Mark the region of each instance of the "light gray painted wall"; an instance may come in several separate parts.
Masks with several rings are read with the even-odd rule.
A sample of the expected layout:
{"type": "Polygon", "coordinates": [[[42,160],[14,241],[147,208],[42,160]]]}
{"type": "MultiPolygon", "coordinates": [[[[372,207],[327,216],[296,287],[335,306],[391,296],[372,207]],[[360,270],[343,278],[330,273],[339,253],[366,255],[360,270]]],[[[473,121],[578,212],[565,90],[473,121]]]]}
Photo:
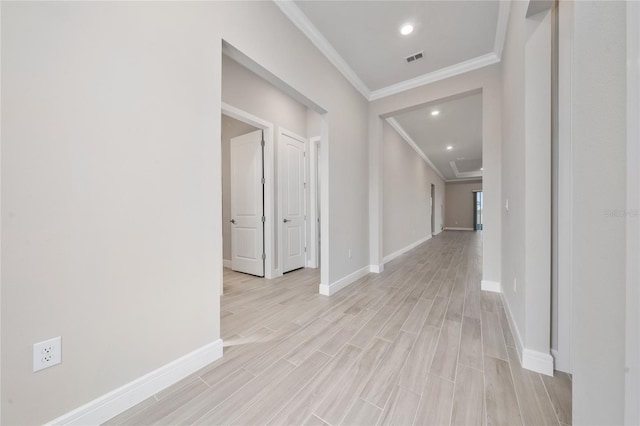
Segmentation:
{"type": "Polygon", "coordinates": [[[146,3],[3,3],[2,8],[2,329],[2,424],[34,424],[49,421],[220,338],[219,292],[222,269],[220,102],[223,38],[327,110],[328,195],[327,240],[328,275],[330,283],[368,265],[367,102],[271,2],[146,3]],[[32,343],[61,334],[64,356],[62,365],[35,374],[30,371],[32,343]],[[343,256],[351,248],[352,260],[343,256]]]}
{"type": "Polygon", "coordinates": [[[382,210],[384,196],[382,175],[383,121],[380,117],[387,118],[397,112],[420,107],[440,99],[474,90],[481,89],[483,94],[483,155],[485,210],[485,229],[483,237],[483,279],[497,282],[501,282],[501,217],[500,213],[501,195],[501,92],[500,69],[499,65],[489,66],[371,102],[369,124],[370,146],[369,164],[370,180],[370,206],[369,210],[371,251],[371,264],[381,261],[383,249],[377,237],[383,235],[382,226],[384,222],[382,210]]]}
{"type": "Polygon", "coordinates": [[[223,241],[223,259],[231,261],[231,189],[230,185],[231,181],[230,166],[230,139],[249,133],[258,129],[250,125],[230,117],[223,115],[221,123],[221,144],[222,166],[222,223],[223,231],[222,235],[223,241]]]}
{"type": "Polygon", "coordinates": [[[625,387],[626,233],[626,46],[626,2],[575,2],[573,10],[573,36],[571,88],[572,97],[571,126],[572,137],[573,217],[573,348],[573,420],[575,424],[622,424],[624,420],[625,387]]]}
{"type": "Polygon", "coordinates": [[[302,136],[306,136],[307,107],[289,96],[276,87],[227,56],[222,57],[222,100],[226,103],[258,117],[302,136]]]}
{"type": "Polygon", "coordinates": [[[525,206],[524,194],[525,190],[525,132],[525,45],[527,35],[525,17],[527,2],[512,2],[508,30],[502,58],[503,103],[502,186],[503,205],[501,210],[503,222],[502,245],[502,290],[506,297],[521,339],[526,340],[524,279],[525,273],[525,234],[524,230],[525,206]],[[519,279],[521,291],[513,291],[513,279],[519,279]]]}
{"type": "Polygon", "coordinates": [[[627,71],[627,211],[636,212],[635,218],[633,214],[627,215],[627,262],[626,325],[626,360],[625,364],[627,369],[625,388],[625,424],[640,424],[640,358],[640,262],[636,261],[640,258],[640,201],[640,123],[637,119],[640,114],[640,5],[636,2],[627,2],[627,60],[629,65],[627,71]]]}
{"type": "Polygon", "coordinates": [[[473,191],[482,191],[482,181],[476,181],[474,182],[447,182],[445,188],[445,227],[454,228],[466,228],[473,229],[474,223],[474,200],[473,191]]]}
{"type": "Polygon", "coordinates": [[[389,124],[384,122],[384,153],[383,157],[384,189],[384,255],[387,256],[431,235],[431,209],[430,205],[431,189],[431,184],[435,184],[435,225],[436,233],[440,232],[442,221],[440,206],[444,203],[444,182],[433,170],[402,138],[389,124]]]}
{"type": "Polygon", "coordinates": [[[507,39],[502,58],[503,84],[503,198],[505,205],[503,209],[503,283],[502,288],[515,324],[515,336],[520,350],[526,349],[537,353],[536,357],[545,356],[550,363],[551,272],[550,268],[551,248],[551,113],[551,16],[549,11],[526,18],[527,2],[513,2],[511,9],[507,39]]]}

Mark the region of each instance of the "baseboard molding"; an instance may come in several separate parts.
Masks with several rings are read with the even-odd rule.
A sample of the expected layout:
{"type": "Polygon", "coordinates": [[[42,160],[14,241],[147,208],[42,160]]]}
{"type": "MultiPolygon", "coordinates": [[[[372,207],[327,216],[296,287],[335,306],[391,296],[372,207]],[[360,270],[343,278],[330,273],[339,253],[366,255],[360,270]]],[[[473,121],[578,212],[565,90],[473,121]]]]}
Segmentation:
{"type": "Polygon", "coordinates": [[[514,339],[518,356],[522,365],[522,356],[524,347],[522,339],[518,329],[515,322],[513,315],[507,300],[503,292],[500,295],[506,312],[507,318],[512,335],[514,339]]]}
{"type": "Polygon", "coordinates": [[[232,261],[230,260],[223,259],[223,267],[226,268],[232,269],[232,261]]]}
{"type": "Polygon", "coordinates": [[[370,272],[373,273],[382,273],[384,270],[384,262],[383,264],[375,265],[374,264],[370,265],[370,272]]]}
{"type": "Polygon", "coordinates": [[[139,378],[47,423],[47,425],[94,425],[101,424],[177,382],[218,359],[222,357],[223,351],[223,340],[218,339],[139,378]]]}
{"type": "Polygon", "coordinates": [[[536,372],[550,376],[554,376],[554,361],[551,354],[532,350],[525,348],[522,354],[521,364],[523,368],[536,372]]]}
{"type": "Polygon", "coordinates": [[[554,370],[561,371],[570,374],[572,373],[570,366],[566,361],[565,358],[567,357],[562,357],[560,353],[557,349],[552,348],[551,351],[551,355],[553,358],[554,366],[554,370]]]}
{"type": "Polygon", "coordinates": [[[500,282],[491,281],[487,280],[481,280],[481,290],[486,291],[501,293],[501,286],[500,282]]]}
{"type": "Polygon", "coordinates": [[[472,228],[454,227],[445,227],[444,230],[461,231],[474,231],[474,229],[472,228]]]}
{"type": "Polygon", "coordinates": [[[368,265],[328,285],[320,283],[319,288],[319,293],[322,295],[330,296],[336,293],[346,287],[352,283],[368,274],[370,271],[370,266],[368,265]]]}
{"type": "Polygon", "coordinates": [[[421,244],[431,239],[432,235],[427,235],[427,236],[408,245],[403,248],[392,253],[388,255],[383,258],[383,264],[385,264],[407,252],[415,248],[421,244]]]}
{"type": "Polygon", "coordinates": [[[443,229],[442,229],[438,231],[434,233],[433,232],[433,236],[436,236],[443,232],[443,229]]]}
{"type": "Polygon", "coordinates": [[[501,296],[511,331],[516,345],[516,349],[521,366],[523,368],[546,375],[553,376],[554,368],[554,360],[551,354],[532,350],[524,347],[524,343],[517,327],[509,305],[504,293],[501,293],[501,296]]]}

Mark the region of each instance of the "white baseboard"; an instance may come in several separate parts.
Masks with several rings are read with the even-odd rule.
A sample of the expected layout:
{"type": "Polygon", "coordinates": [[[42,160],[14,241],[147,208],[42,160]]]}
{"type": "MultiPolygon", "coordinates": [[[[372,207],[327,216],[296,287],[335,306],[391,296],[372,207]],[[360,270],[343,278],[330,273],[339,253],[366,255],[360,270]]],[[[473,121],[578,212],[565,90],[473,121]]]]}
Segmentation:
{"type": "Polygon", "coordinates": [[[433,236],[434,236],[438,235],[444,230],[442,229],[438,231],[434,233],[433,232],[433,236]]]}
{"type": "Polygon", "coordinates": [[[223,340],[218,339],[139,378],[47,423],[47,425],[94,425],[101,424],[177,382],[218,359],[222,357],[223,351],[223,340]]]}
{"type": "Polygon", "coordinates": [[[499,293],[501,293],[501,286],[500,282],[491,281],[487,280],[481,280],[481,290],[499,293]]]}
{"type": "Polygon", "coordinates": [[[336,293],[349,285],[359,279],[366,275],[370,272],[370,267],[369,265],[342,278],[335,282],[328,285],[320,283],[319,288],[319,293],[323,295],[330,296],[336,293]]]}
{"type": "Polygon", "coordinates": [[[372,264],[371,266],[370,264],[370,272],[373,273],[382,273],[384,270],[384,263],[377,265],[372,264]]]}
{"type": "Polygon", "coordinates": [[[503,303],[509,324],[515,343],[519,359],[522,360],[522,355],[524,347],[523,342],[511,310],[505,295],[506,294],[502,293],[500,295],[503,303]]]}
{"type": "Polygon", "coordinates": [[[509,324],[515,343],[521,366],[523,368],[543,374],[553,376],[554,368],[554,360],[551,354],[532,350],[524,347],[524,343],[520,334],[509,305],[504,293],[501,293],[501,296],[509,324]]]}
{"type": "Polygon", "coordinates": [[[462,231],[474,231],[474,229],[472,228],[454,227],[445,227],[444,230],[462,231]]]}
{"type": "Polygon", "coordinates": [[[431,235],[427,235],[427,236],[416,241],[408,245],[403,248],[392,253],[388,255],[383,258],[383,264],[385,264],[407,252],[413,249],[423,243],[431,239],[431,235]]]}
{"type": "Polygon", "coordinates": [[[223,259],[223,267],[231,269],[232,267],[232,261],[230,260],[223,259]]]}
{"type": "Polygon", "coordinates": [[[532,350],[525,348],[522,354],[521,364],[523,368],[536,372],[550,376],[554,376],[554,361],[551,354],[532,350]]]}

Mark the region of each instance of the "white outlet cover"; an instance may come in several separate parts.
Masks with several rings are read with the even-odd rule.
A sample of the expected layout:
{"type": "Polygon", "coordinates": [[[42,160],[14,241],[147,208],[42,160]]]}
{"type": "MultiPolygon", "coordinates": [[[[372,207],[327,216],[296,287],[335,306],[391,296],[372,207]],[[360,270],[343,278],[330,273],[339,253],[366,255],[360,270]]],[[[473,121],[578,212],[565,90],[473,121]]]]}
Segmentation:
{"type": "Polygon", "coordinates": [[[33,372],[41,370],[61,363],[61,336],[59,336],[48,340],[36,343],[33,346],[33,372]]]}

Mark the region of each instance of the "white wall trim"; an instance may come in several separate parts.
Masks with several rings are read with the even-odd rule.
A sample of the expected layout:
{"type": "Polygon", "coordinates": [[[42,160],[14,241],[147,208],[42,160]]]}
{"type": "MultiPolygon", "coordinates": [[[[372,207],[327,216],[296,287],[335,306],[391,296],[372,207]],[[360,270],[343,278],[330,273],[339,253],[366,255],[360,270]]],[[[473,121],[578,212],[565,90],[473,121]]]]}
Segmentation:
{"type": "Polygon", "coordinates": [[[493,52],[492,52],[435,71],[376,90],[372,91],[369,97],[370,101],[375,100],[399,93],[438,81],[450,78],[454,76],[478,69],[499,62],[500,58],[493,52]]]}
{"type": "Polygon", "coordinates": [[[293,1],[285,1],[275,0],[274,2],[298,29],[303,32],[306,36],[324,55],[338,70],[365,98],[369,99],[370,94],[370,90],[354,71],[301,10],[297,7],[293,1]]]}
{"type": "Polygon", "coordinates": [[[47,423],[47,425],[84,425],[101,424],[186,377],[200,369],[222,357],[223,353],[223,341],[218,339],[147,374],[92,401],[47,423]]]}
{"type": "Polygon", "coordinates": [[[502,293],[501,288],[501,283],[499,282],[487,280],[482,279],[484,280],[481,280],[481,290],[486,291],[498,293],[502,293]]]}
{"type": "Polygon", "coordinates": [[[457,231],[474,231],[474,229],[473,228],[455,227],[445,227],[444,230],[457,231]]]}
{"type": "Polygon", "coordinates": [[[523,351],[521,361],[521,367],[542,374],[550,376],[554,376],[554,360],[551,354],[532,350],[525,348],[523,351]]]}
{"type": "Polygon", "coordinates": [[[383,264],[385,264],[407,252],[415,248],[425,242],[431,239],[431,235],[428,235],[398,250],[388,255],[383,258],[383,264]]]}
{"type": "Polygon", "coordinates": [[[370,272],[373,273],[382,273],[384,270],[384,264],[375,265],[373,264],[371,265],[370,266],[370,272]]]}
{"type": "Polygon", "coordinates": [[[510,9],[510,0],[503,0],[499,2],[498,19],[493,51],[499,60],[501,59],[503,49],[506,37],[508,26],[509,17],[510,9]]]}
{"type": "Polygon", "coordinates": [[[319,136],[309,138],[309,154],[308,158],[309,164],[309,183],[308,187],[309,193],[309,213],[308,211],[310,240],[308,246],[308,261],[307,266],[311,268],[316,268],[320,267],[319,262],[318,237],[319,231],[318,227],[319,223],[318,210],[318,199],[320,195],[317,190],[318,186],[318,151],[321,140],[319,136]]]}
{"type": "Polygon", "coordinates": [[[367,275],[370,271],[370,266],[368,265],[328,285],[320,283],[319,290],[320,294],[327,296],[331,296],[359,279],[367,275]]]}
{"type": "Polygon", "coordinates": [[[406,132],[398,122],[392,117],[385,119],[389,124],[416,153],[436,172],[441,179],[446,181],[443,175],[440,171],[428,157],[419,147],[416,143],[406,132]]]}
{"type": "Polygon", "coordinates": [[[232,269],[232,261],[227,259],[223,259],[223,267],[226,268],[232,269]]]}
{"type": "MultiPolygon", "coordinates": [[[[532,350],[524,347],[523,341],[515,322],[509,304],[503,292],[501,296],[509,324],[516,346],[517,351],[521,366],[523,368],[543,374],[553,376],[554,372],[554,360],[551,354],[532,350]]],[[[485,281],[483,280],[483,286],[485,281]]]]}
{"type": "Polygon", "coordinates": [[[501,293],[500,295],[505,309],[510,329],[515,342],[517,353],[522,365],[522,356],[524,347],[522,339],[514,319],[513,314],[508,303],[508,301],[504,293],[501,293]]]}

